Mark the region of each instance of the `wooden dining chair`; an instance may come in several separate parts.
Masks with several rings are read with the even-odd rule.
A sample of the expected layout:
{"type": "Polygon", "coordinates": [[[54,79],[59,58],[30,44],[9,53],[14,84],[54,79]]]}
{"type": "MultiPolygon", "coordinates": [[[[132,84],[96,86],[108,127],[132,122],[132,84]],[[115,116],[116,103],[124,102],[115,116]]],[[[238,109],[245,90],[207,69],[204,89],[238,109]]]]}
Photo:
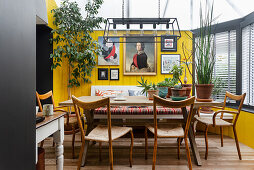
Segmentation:
{"type": "MultiPolygon", "coordinates": [[[[68,112],[61,108],[65,108],[61,106],[56,107],[54,102],[53,95],[52,91],[50,91],[44,94],[38,94],[37,90],[36,92],[36,96],[39,107],[39,111],[42,112],[43,110],[41,102],[43,100],[47,100],[45,99],[51,98],[51,101],[53,105],[54,112],[65,112],[67,113],[65,117],[64,127],[64,131],[65,135],[73,134],[72,135],[72,157],[74,160],[75,156],[75,149],[74,145],[75,141],[75,134],[79,132],[79,129],[76,116],[74,113],[74,115],[70,115],[68,112]]],[[[41,147],[43,147],[43,145],[44,141],[41,142],[41,147]]]]}
{"type": "Polygon", "coordinates": [[[181,101],[171,101],[163,99],[158,96],[154,95],[153,102],[154,120],[154,124],[152,125],[147,125],[145,129],[145,157],[147,160],[148,147],[147,138],[148,140],[147,131],[148,130],[154,134],[154,143],[153,160],[153,164],[152,169],[155,170],[156,159],[157,149],[157,138],[177,138],[178,140],[178,159],[180,158],[179,153],[180,155],[180,143],[181,139],[184,139],[185,143],[187,159],[188,159],[188,163],[189,169],[192,169],[192,165],[188,143],[187,137],[188,139],[188,133],[192,118],[193,118],[193,107],[195,99],[195,97],[192,97],[188,99],[181,101]],[[157,105],[164,106],[162,107],[177,108],[181,108],[183,113],[183,114],[188,115],[186,119],[184,129],[182,125],[173,126],[171,125],[159,125],[158,127],[157,118],[157,105]],[[190,106],[190,110],[187,114],[187,111],[186,106],[190,106]]]}
{"type": "Polygon", "coordinates": [[[199,122],[205,125],[205,139],[206,149],[205,158],[207,161],[208,153],[208,136],[207,138],[208,128],[211,126],[216,127],[220,127],[221,143],[221,147],[223,147],[223,127],[233,127],[234,137],[235,135],[235,140],[239,158],[240,160],[242,159],[241,156],[239,144],[235,127],[242,108],[246,94],[247,93],[245,93],[241,95],[235,95],[231,93],[226,91],[225,97],[224,99],[224,103],[222,107],[213,107],[211,108],[222,109],[213,113],[213,117],[205,117],[195,116],[195,119],[199,122]],[[224,110],[226,109],[226,104],[227,98],[237,101],[240,101],[240,103],[237,111],[224,110]],[[234,114],[236,115],[234,120],[233,123],[228,122],[224,120],[223,119],[223,114],[226,113],[234,114]],[[221,114],[219,118],[217,117],[216,117],[219,113],[221,114]]]}
{"type": "MultiPolygon", "coordinates": [[[[74,96],[72,96],[72,100],[74,105],[75,112],[78,120],[78,124],[81,132],[82,140],[82,145],[80,151],[78,163],[78,168],[76,169],[80,170],[82,158],[85,146],[85,140],[100,142],[99,143],[100,161],[101,159],[101,142],[108,142],[109,144],[109,153],[110,169],[113,170],[113,156],[112,141],[113,141],[123,136],[129,132],[130,132],[131,136],[130,155],[129,159],[130,167],[132,167],[132,161],[133,139],[133,135],[132,128],[130,127],[125,127],[111,126],[111,120],[110,103],[110,99],[106,98],[91,102],[85,102],[80,100],[74,96]],[[92,111],[93,110],[100,107],[104,107],[106,106],[107,108],[107,126],[101,125],[99,125],[89,132],[86,137],[84,130],[81,117],[82,117],[82,115],[80,111],[80,109],[92,111]]],[[[87,122],[88,125],[91,122],[87,122]]]]}

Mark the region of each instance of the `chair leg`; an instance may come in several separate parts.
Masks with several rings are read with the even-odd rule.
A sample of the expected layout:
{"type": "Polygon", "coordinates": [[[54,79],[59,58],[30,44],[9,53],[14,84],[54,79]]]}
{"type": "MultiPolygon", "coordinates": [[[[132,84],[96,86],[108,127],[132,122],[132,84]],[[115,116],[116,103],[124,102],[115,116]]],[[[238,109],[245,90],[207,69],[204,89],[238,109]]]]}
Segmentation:
{"type": "Polygon", "coordinates": [[[188,161],[189,170],[192,170],[192,164],[191,160],[190,151],[189,149],[187,137],[184,137],[185,145],[186,149],[186,153],[188,161]]]}
{"type": "Polygon", "coordinates": [[[99,142],[99,161],[102,161],[101,151],[102,149],[102,142],[99,142]]]}
{"type": "Polygon", "coordinates": [[[181,138],[177,138],[177,143],[178,147],[177,148],[178,160],[180,160],[180,146],[181,138]]]}
{"type": "Polygon", "coordinates": [[[133,133],[134,132],[130,131],[131,135],[131,139],[130,152],[130,156],[129,160],[130,164],[130,167],[132,167],[132,159],[133,155],[132,157],[133,153],[133,142],[134,138],[133,133]]]}
{"type": "Polygon", "coordinates": [[[221,147],[223,147],[223,127],[221,125],[220,129],[221,141],[221,147]]]}
{"type": "Polygon", "coordinates": [[[113,170],[113,153],[112,142],[113,141],[109,142],[109,156],[110,166],[110,170],[113,170]]]}
{"type": "Polygon", "coordinates": [[[147,159],[148,149],[148,138],[147,131],[147,127],[145,127],[145,159],[147,159]]]}
{"type": "Polygon", "coordinates": [[[153,158],[153,163],[152,170],[155,170],[156,159],[157,149],[157,136],[154,136],[154,145],[153,158]]]}
{"type": "Polygon", "coordinates": [[[237,135],[235,127],[233,125],[233,128],[235,139],[237,149],[239,158],[239,160],[242,160],[240,149],[240,148],[237,135]]]}
{"type": "Polygon", "coordinates": [[[74,160],[75,156],[75,146],[74,148],[75,140],[75,129],[73,125],[72,127],[72,134],[73,132],[72,137],[72,157],[74,160]]]}
{"type": "Polygon", "coordinates": [[[82,143],[79,155],[78,164],[77,170],[81,170],[80,169],[82,163],[82,159],[85,146],[85,141],[82,141],[82,143]]]}
{"type": "Polygon", "coordinates": [[[44,139],[42,142],[41,140],[40,147],[43,147],[44,143],[44,139]]]}
{"type": "Polygon", "coordinates": [[[206,124],[205,133],[205,139],[206,149],[205,156],[205,160],[207,160],[208,154],[208,140],[207,135],[208,131],[208,127],[206,124]]]}
{"type": "Polygon", "coordinates": [[[198,121],[196,119],[193,123],[193,125],[194,137],[196,134],[196,128],[198,121]]]}

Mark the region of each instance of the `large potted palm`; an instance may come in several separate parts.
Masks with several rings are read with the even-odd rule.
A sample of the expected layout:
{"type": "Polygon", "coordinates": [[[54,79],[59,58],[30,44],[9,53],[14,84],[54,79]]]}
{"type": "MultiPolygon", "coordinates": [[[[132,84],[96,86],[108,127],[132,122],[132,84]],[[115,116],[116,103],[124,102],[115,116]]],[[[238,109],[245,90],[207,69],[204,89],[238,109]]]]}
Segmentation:
{"type": "Polygon", "coordinates": [[[196,55],[195,68],[197,77],[196,92],[197,96],[197,100],[202,101],[210,101],[213,99],[210,99],[213,90],[214,84],[212,84],[214,66],[215,62],[215,57],[213,39],[212,33],[213,13],[213,5],[211,9],[211,10],[207,9],[205,16],[203,16],[202,11],[201,9],[200,12],[200,26],[199,30],[200,36],[196,38],[195,43],[195,50],[196,48],[195,55],[196,55]]]}

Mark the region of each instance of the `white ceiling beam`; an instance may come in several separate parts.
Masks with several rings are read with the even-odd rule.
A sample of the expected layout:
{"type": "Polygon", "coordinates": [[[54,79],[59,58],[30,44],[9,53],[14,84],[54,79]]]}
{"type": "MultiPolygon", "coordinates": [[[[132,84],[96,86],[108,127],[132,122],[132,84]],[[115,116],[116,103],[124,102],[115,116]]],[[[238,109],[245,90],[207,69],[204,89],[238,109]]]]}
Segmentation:
{"type": "Polygon", "coordinates": [[[241,17],[243,17],[244,16],[242,11],[238,8],[236,6],[231,0],[225,0],[237,14],[241,17]]]}
{"type": "Polygon", "coordinates": [[[167,10],[168,8],[169,0],[167,0],[166,2],[166,6],[165,4],[163,15],[162,18],[164,18],[167,10]]]}

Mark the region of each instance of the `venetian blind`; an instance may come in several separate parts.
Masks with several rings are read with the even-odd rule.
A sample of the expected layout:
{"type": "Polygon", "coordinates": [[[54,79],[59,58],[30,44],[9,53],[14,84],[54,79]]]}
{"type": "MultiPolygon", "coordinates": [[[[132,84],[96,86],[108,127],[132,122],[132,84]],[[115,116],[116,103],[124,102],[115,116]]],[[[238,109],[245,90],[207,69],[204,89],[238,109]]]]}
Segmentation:
{"type": "Polygon", "coordinates": [[[221,88],[221,92],[212,97],[216,100],[224,100],[225,95],[226,91],[236,94],[236,33],[235,29],[230,31],[216,33],[213,39],[214,43],[215,60],[214,73],[214,77],[216,77],[220,78],[221,82],[222,82],[220,86],[216,88],[221,88]]]}
{"type": "Polygon", "coordinates": [[[214,76],[220,78],[222,82],[221,86],[218,88],[222,88],[220,93],[215,95],[214,98],[217,100],[223,100],[225,96],[226,91],[236,94],[236,33],[235,29],[230,31],[218,33],[215,34],[215,50],[216,58],[214,70],[214,76]]]}
{"type": "Polygon", "coordinates": [[[242,93],[245,93],[246,91],[246,97],[244,103],[244,104],[254,106],[254,92],[253,94],[254,88],[254,24],[252,24],[242,29],[242,93]]]}

